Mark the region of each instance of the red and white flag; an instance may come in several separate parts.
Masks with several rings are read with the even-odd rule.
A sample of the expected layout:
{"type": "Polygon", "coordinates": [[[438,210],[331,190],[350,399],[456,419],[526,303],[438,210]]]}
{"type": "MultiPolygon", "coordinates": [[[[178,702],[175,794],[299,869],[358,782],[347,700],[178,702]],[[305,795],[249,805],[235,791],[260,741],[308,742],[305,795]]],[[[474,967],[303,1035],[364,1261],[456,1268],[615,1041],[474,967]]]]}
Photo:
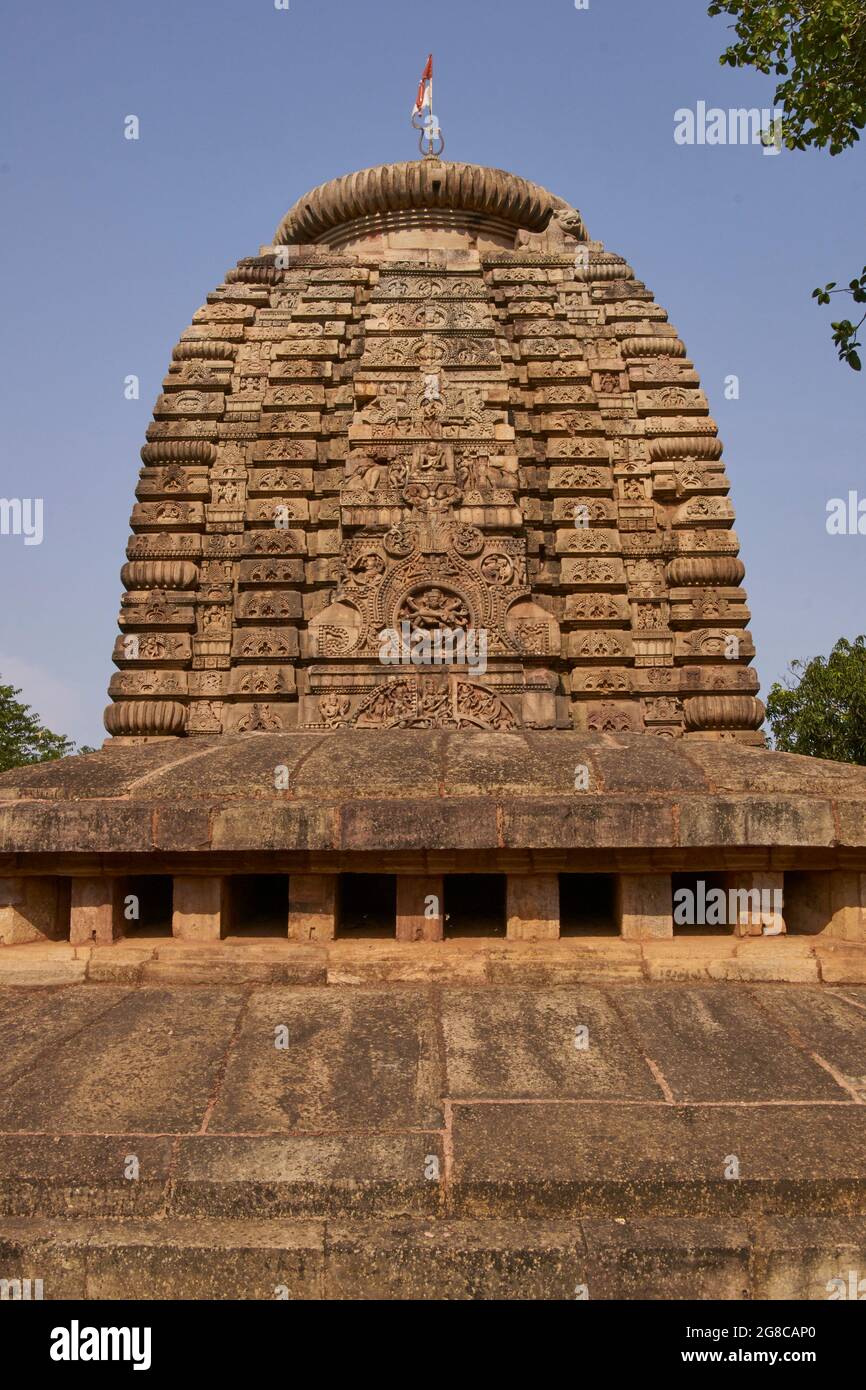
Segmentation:
{"type": "Polygon", "coordinates": [[[430,53],[419,84],[416,100],[412,110],[412,117],[419,115],[426,107],[429,111],[432,107],[432,88],[433,64],[433,55],[430,53]]]}

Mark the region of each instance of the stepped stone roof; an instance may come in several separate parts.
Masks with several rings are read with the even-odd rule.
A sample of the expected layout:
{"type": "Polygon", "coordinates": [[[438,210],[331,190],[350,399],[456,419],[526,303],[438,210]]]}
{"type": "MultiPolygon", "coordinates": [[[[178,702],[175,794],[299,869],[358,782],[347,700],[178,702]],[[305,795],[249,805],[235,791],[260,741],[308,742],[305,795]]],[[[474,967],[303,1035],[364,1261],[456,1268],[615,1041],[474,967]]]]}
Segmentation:
{"type": "Polygon", "coordinates": [[[866,850],[866,769],[727,743],[653,739],[641,734],[588,735],[565,731],[343,731],[328,733],[292,733],[161,741],[15,769],[0,777],[0,855],[25,857],[47,847],[57,854],[320,852],[529,852],[537,856],[564,854],[572,867],[579,849],[593,868],[642,854],[664,869],[698,852],[726,850],[730,867],[738,862],[730,847],[747,846],[745,863],[790,866],[793,851],[799,865],[845,863],[845,856],[866,850]],[[577,766],[589,770],[587,790],[574,788],[577,766]],[[287,789],[275,789],[274,767],[286,768],[287,789]]]}

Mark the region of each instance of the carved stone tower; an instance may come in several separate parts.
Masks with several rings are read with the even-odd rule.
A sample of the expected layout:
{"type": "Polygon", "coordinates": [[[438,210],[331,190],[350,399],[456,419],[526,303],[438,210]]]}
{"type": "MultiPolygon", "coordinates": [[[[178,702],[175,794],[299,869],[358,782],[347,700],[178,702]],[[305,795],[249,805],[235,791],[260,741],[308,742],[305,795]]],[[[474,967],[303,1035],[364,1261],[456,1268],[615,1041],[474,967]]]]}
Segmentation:
{"type": "MultiPolygon", "coordinates": [[[[769,930],[866,943],[866,770],[772,752],[764,747],[741,563],[717,431],[681,340],[625,260],[589,238],[579,212],[541,188],[506,172],[428,158],[340,177],[307,194],[284,217],[271,244],[230,270],[178,342],[148,430],[128,550],[105,751],[6,773],[0,780],[0,944],[67,938],[76,948],[107,945],[130,931],[122,904],[140,899],[147,922],[182,942],[215,942],[266,927],[286,939],[274,969],[308,971],[316,943],[337,961],[369,927],[409,948],[466,934],[539,947],[563,936],[568,970],[579,968],[567,939],[608,930],[629,944],[675,937],[675,893],[711,890],[724,899],[732,936],[764,936],[766,895],[775,903],[769,930]]],[[[689,934],[675,943],[674,964],[697,949],[689,934]]]]}
{"type": "Polygon", "coordinates": [[[506,172],[428,158],[339,177],[301,198],[281,222],[271,247],[232,268],[180,338],[148,431],[132,524],[107,727],[115,739],[351,728],[567,728],[762,742],[741,564],[717,429],[677,332],[623,259],[589,238],[579,213],[543,189],[506,172]],[[441,656],[441,633],[457,637],[457,651],[441,656]]]}

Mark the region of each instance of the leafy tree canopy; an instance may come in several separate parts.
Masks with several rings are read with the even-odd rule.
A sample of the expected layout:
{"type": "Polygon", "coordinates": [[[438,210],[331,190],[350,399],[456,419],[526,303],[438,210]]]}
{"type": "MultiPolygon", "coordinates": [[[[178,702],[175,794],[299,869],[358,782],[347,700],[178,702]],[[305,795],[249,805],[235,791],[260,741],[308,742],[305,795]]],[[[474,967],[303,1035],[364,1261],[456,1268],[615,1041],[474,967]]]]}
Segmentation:
{"type": "MultiPolygon", "coordinates": [[[[17,766],[55,759],[74,753],[76,749],[74,742],[45,728],[34,711],[16,698],[22,692],[13,686],[0,684],[0,772],[17,766]]],[[[88,752],[94,750],[83,746],[79,751],[88,752]]]]}
{"type": "Polygon", "coordinates": [[[775,749],[866,766],[866,636],[858,636],[853,643],[840,638],[827,658],[816,657],[806,662],[795,660],[790,664],[788,685],[774,684],[767,699],[767,713],[775,749]]]}
{"type": "MultiPolygon", "coordinates": [[[[733,16],[736,39],[719,58],[723,65],[752,68],[779,78],[774,101],[783,113],[780,136],[788,149],[827,148],[832,156],[855,145],[866,122],[866,0],[711,0],[708,14],[733,16]]],[[[856,370],[861,370],[858,331],[866,320],[866,311],[856,324],[849,319],[832,322],[833,338],[840,359],[856,370]]],[[[866,268],[841,288],[835,280],[815,289],[812,297],[821,305],[828,305],[832,294],[848,295],[856,305],[866,304],[866,268]]]]}

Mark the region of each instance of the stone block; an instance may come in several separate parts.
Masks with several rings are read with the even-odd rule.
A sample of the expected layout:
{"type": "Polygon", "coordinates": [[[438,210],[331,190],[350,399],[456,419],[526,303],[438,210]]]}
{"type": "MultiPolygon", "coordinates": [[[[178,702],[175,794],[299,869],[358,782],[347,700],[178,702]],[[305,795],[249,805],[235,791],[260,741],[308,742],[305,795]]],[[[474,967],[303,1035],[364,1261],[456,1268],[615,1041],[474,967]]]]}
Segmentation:
{"type": "Polygon", "coordinates": [[[542,874],[526,875],[508,874],[507,879],[507,897],[506,901],[507,937],[513,940],[540,941],[558,939],[560,923],[559,900],[559,880],[557,874],[542,874]]]}
{"type": "Polygon", "coordinates": [[[227,883],[223,876],[195,876],[177,875],[173,881],[172,935],[180,940],[201,942],[219,941],[224,934],[227,926],[227,883]]]}
{"type": "Polygon", "coordinates": [[[826,929],[826,935],[843,941],[866,942],[866,873],[836,871],[829,874],[830,919],[826,929]]]}
{"type": "Polygon", "coordinates": [[[118,878],[98,877],[72,878],[71,885],[70,942],[76,945],[107,945],[123,934],[123,880],[118,878]]]}
{"type": "Polygon", "coordinates": [[[780,872],[765,872],[753,873],[740,871],[725,875],[725,884],[728,895],[728,911],[730,926],[736,936],[777,936],[785,933],[783,884],[785,876],[780,872]]]}
{"type": "Polygon", "coordinates": [[[616,896],[616,917],[621,935],[627,940],[653,940],[673,937],[672,892],[670,876],[665,874],[622,874],[617,877],[616,896]]]}
{"type": "Polygon", "coordinates": [[[289,938],[294,941],[331,941],[335,937],[338,899],[338,879],[336,875],[312,874],[294,874],[290,876],[289,891],[289,938]]]}
{"type": "Polygon", "coordinates": [[[442,940],[444,932],[444,894],[443,879],[441,875],[398,875],[397,880],[396,940],[413,942],[442,940]]]}
{"type": "Polygon", "coordinates": [[[58,940],[67,935],[69,920],[69,882],[66,878],[34,877],[0,878],[0,945],[13,945],[46,940],[58,940]]]}

